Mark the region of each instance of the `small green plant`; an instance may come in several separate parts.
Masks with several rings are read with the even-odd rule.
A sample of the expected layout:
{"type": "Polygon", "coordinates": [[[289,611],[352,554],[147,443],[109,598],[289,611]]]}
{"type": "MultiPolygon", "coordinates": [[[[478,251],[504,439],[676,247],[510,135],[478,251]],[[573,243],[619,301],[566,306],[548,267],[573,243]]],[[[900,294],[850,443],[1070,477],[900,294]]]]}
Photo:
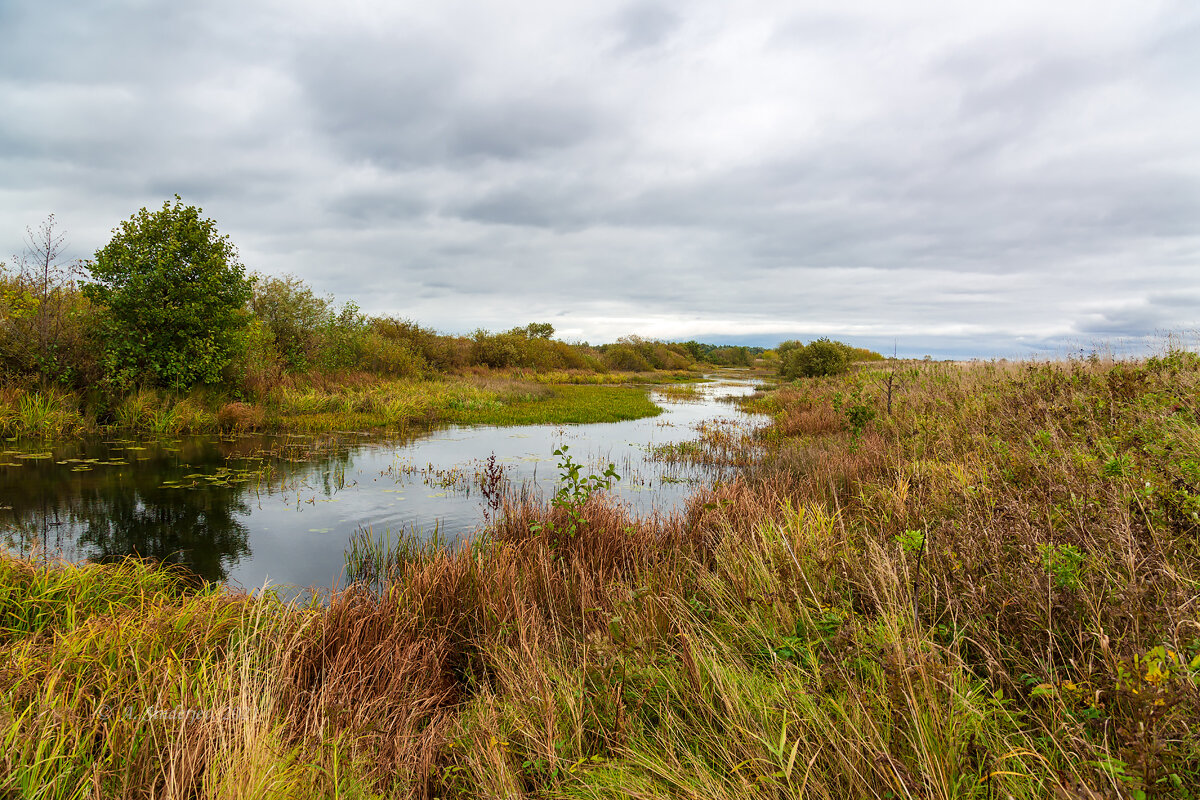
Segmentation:
{"type": "Polygon", "coordinates": [[[895,540],[907,555],[916,557],[916,564],[913,572],[912,583],[913,622],[915,628],[919,626],[920,606],[920,586],[921,568],[928,540],[928,532],[910,529],[906,529],[903,533],[895,536],[895,540]]]}
{"type": "Polygon", "coordinates": [[[875,408],[864,401],[860,387],[856,387],[846,396],[839,392],[834,394],[833,401],[834,411],[844,417],[852,436],[851,450],[856,449],[859,441],[866,427],[876,416],[875,408]]]}
{"type": "Polygon", "coordinates": [[[875,418],[875,411],[871,408],[863,404],[859,403],[846,408],[845,414],[848,423],[853,433],[856,438],[860,436],[868,423],[875,418]]]}
{"type": "Polygon", "coordinates": [[[906,529],[903,533],[897,534],[894,538],[904,552],[910,556],[915,556],[921,553],[924,548],[926,536],[926,532],[918,530],[906,529]]]}
{"type": "Polygon", "coordinates": [[[615,470],[615,464],[610,462],[602,475],[590,474],[584,477],[581,466],[570,457],[568,445],[562,445],[552,453],[559,457],[560,486],[551,502],[554,507],[563,510],[569,518],[564,533],[572,538],[583,524],[582,508],[594,492],[611,488],[614,483],[621,479],[615,470]]]}
{"type": "Polygon", "coordinates": [[[1043,565],[1057,587],[1065,589],[1078,589],[1081,585],[1081,572],[1086,560],[1086,555],[1073,545],[1057,545],[1039,544],[1038,548],[1041,555],[1043,565]]]}
{"type": "Polygon", "coordinates": [[[1103,463],[1103,474],[1107,477],[1122,477],[1128,475],[1129,471],[1129,461],[1127,457],[1123,455],[1115,455],[1103,463]]]}

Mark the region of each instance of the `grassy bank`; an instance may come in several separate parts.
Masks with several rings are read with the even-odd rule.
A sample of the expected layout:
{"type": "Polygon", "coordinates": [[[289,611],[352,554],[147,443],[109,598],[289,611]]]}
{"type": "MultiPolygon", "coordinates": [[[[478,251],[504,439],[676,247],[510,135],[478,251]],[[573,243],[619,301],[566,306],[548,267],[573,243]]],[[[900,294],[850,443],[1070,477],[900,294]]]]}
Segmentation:
{"type": "Polygon", "coordinates": [[[775,421],[757,437],[737,443],[704,439],[688,457],[745,461],[742,478],[699,496],[678,517],[631,521],[598,494],[581,507],[509,506],[488,539],[460,552],[403,546],[365,573],[383,579],[341,590],[310,608],[183,585],[167,574],[134,563],[69,567],[0,560],[0,774],[14,797],[437,797],[1196,798],[1200,777],[1200,428],[1200,363],[1188,353],[1171,353],[1143,364],[1070,363],[915,367],[894,380],[892,413],[882,397],[888,373],[866,369],[835,379],[802,381],[750,400],[775,421]]]}
{"type": "Polygon", "coordinates": [[[62,438],[109,430],[152,435],[173,435],[231,430],[248,431],[306,431],[394,429],[413,423],[444,422],[497,425],[608,422],[660,414],[641,386],[695,378],[690,375],[635,374],[605,375],[562,373],[543,375],[497,373],[478,376],[391,380],[365,375],[314,378],[278,387],[255,401],[235,401],[226,396],[196,392],[183,395],[145,389],[125,396],[110,409],[101,411],[82,394],[62,391],[0,390],[0,436],[62,438]]]}

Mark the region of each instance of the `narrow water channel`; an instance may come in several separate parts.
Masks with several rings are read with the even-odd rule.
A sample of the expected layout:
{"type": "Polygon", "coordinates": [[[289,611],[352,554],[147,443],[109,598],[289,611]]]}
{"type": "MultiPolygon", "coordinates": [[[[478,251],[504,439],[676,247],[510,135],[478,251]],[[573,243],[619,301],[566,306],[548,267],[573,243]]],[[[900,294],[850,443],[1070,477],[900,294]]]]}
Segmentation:
{"type": "Polygon", "coordinates": [[[630,422],[582,425],[499,427],[445,427],[393,436],[354,434],[231,437],[201,436],[149,441],[109,439],[47,445],[27,442],[10,442],[0,455],[0,545],[20,553],[42,552],[75,560],[105,560],[132,554],[183,564],[204,579],[250,588],[272,585],[327,586],[340,580],[347,540],[358,529],[437,535],[448,542],[474,534],[484,525],[487,502],[479,487],[492,453],[509,489],[549,499],[558,486],[558,459],[552,452],[562,446],[589,471],[601,472],[611,461],[622,478],[610,492],[637,513],[669,512],[681,506],[698,487],[723,477],[710,469],[661,457],[676,445],[696,440],[704,429],[734,436],[763,421],[741,412],[724,399],[754,391],[750,380],[722,380],[700,385],[696,396],[682,401],[652,391],[664,414],[630,422]]]}

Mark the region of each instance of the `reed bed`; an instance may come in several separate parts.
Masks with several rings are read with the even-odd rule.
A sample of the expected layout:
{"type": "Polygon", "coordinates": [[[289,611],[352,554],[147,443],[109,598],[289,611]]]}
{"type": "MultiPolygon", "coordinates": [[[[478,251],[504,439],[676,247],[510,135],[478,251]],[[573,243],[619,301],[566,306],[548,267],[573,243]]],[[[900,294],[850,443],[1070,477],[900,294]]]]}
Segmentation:
{"type": "Polygon", "coordinates": [[[697,494],[680,515],[635,520],[598,492],[573,509],[510,498],[494,525],[474,542],[452,548],[371,536],[350,545],[351,584],[306,604],[187,585],[174,574],[133,561],[104,567],[1,560],[0,649],[0,796],[24,797],[701,798],[1195,798],[1200,784],[1200,513],[1199,359],[1170,351],[1144,363],[919,365],[885,411],[880,369],[786,386],[750,401],[776,422],[741,444],[739,477],[697,494]]]}

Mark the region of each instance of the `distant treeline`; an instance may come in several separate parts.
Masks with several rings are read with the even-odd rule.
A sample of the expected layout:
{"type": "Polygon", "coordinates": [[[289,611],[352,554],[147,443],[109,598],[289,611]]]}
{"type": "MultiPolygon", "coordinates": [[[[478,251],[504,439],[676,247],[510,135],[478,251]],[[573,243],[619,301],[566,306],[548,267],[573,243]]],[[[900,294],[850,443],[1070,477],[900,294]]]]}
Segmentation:
{"type": "MultiPolygon", "coordinates": [[[[389,377],[417,378],[490,369],[620,371],[689,370],[699,363],[748,365],[747,348],[701,346],[703,358],[694,357],[696,343],[673,343],[628,336],[606,345],[572,344],[555,339],[551,323],[533,323],[498,333],[479,329],[467,336],[439,333],[408,319],[364,314],[353,301],[340,305],[317,294],[297,277],[252,276],[251,296],[241,314],[244,320],[230,354],[213,381],[163,369],[165,360],[150,352],[146,358],[114,359],[105,337],[105,309],[88,296],[82,273],[51,273],[46,281],[28,270],[0,270],[0,382],[9,383],[50,382],[77,389],[103,385],[126,388],[140,384],[182,390],[197,384],[216,384],[257,394],[292,376],[314,373],[367,372],[389,377]]],[[[170,339],[173,333],[164,327],[161,337],[170,339]]]]}
{"type": "Polygon", "coordinates": [[[697,363],[731,366],[751,366],[768,351],[762,347],[755,347],[706,344],[692,340],[681,344],[697,363]]]}
{"type": "MultiPolygon", "coordinates": [[[[177,199],[155,212],[142,209],[114,231],[113,239],[88,262],[60,262],[64,239],[51,216],[35,231],[28,229],[28,252],[10,269],[0,262],[0,385],[54,384],[111,397],[141,386],[180,391],[203,385],[254,398],[295,376],[359,372],[403,379],[484,370],[580,370],[597,372],[695,369],[704,365],[749,366],[776,356],[789,365],[799,344],[784,342],[777,353],[763,348],[663,341],[626,336],[611,344],[568,343],[555,339],[552,324],[535,322],[498,333],[480,329],[468,336],[439,333],[406,318],[365,315],[353,301],[337,306],[332,298],[319,296],[299,278],[246,274],[229,239],[216,233],[214,223],[177,199]]],[[[838,343],[851,359],[879,356],[838,343]]]]}

